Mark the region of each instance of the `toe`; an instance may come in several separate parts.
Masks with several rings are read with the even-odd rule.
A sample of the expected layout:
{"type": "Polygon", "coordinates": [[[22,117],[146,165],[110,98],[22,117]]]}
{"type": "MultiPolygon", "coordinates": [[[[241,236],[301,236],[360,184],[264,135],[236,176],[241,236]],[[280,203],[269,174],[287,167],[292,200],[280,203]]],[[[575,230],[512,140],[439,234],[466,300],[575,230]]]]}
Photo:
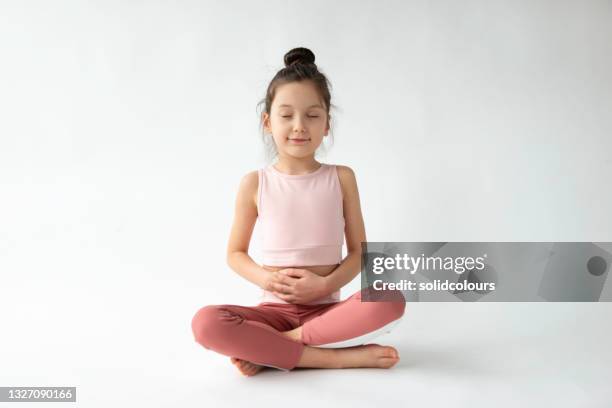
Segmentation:
{"type": "Polygon", "coordinates": [[[382,358],[380,361],[380,366],[384,368],[390,368],[394,366],[398,361],[397,359],[393,358],[382,358]]]}
{"type": "Polygon", "coordinates": [[[392,347],[386,347],[385,350],[384,355],[385,357],[394,358],[398,358],[399,356],[399,355],[396,349],[392,347]]]}

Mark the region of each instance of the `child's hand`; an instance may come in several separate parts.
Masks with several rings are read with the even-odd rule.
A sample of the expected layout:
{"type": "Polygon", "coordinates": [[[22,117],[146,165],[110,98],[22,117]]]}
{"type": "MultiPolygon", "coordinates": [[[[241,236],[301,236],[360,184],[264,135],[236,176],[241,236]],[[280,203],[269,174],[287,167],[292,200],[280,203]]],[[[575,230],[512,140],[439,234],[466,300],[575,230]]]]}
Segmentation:
{"type": "Polygon", "coordinates": [[[314,273],[306,269],[290,268],[286,268],[273,273],[270,283],[274,295],[290,303],[303,304],[322,297],[328,294],[326,284],[325,278],[314,273]]]}

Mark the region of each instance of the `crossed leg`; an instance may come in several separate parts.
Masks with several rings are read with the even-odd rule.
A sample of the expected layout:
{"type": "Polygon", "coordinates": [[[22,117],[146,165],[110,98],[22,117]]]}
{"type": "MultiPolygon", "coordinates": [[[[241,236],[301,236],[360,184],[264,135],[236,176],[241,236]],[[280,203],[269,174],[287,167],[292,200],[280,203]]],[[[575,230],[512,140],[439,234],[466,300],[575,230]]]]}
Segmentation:
{"type": "MultiPolygon", "coordinates": [[[[338,302],[325,309],[317,311],[305,317],[302,326],[291,331],[296,332],[301,328],[301,333],[298,339],[304,344],[324,348],[339,348],[350,347],[364,344],[389,331],[401,320],[405,310],[405,299],[400,291],[377,291],[376,295],[379,301],[362,301],[362,293],[360,289],[344,301],[338,302]]],[[[370,293],[365,299],[371,300],[374,296],[370,293]]]]}
{"type": "Polygon", "coordinates": [[[406,302],[400,292],[390,291],[384,294],[386,302],[362,302],[360,290],[346,300],[329,305],[313,308],[306,305],[296,305],[272,307],[262,304],[252,307],[232,305],[212,305],[201,308],[191,321],[195,340],[206,348],[233,357],[232,362],[239,360],[251,362],[255,366],[268,366],[288,371],[296,367],[316,367],[327,368],[392,366],[398,359],[397,351],[391,347],[374,345],[360,346],[387,331],[399,321],[404,312],[406,302]],[[304,306],[305,313],[300,312],[295,316],[292,307],[299,309],[304,306]]]}

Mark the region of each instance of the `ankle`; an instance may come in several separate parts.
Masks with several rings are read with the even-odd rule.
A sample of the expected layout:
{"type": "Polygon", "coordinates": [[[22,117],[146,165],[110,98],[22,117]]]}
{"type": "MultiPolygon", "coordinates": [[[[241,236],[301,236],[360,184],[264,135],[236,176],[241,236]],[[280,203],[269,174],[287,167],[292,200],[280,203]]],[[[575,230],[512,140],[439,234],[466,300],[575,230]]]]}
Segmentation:
{"type": "Polygon", "coordinates": [[[329,349],[321,349],[329,352],[329,359],[332,363],[332,368],[337,369],[341,369],[346,368],[346,363],[344,358],[343,357],[343,350],[341,349],[335,349],[331,348],[329,349]]]}
{"type": "Polygon", "coordinates": [[[282,334],[288,337],[293,340],[300,342],[302,342],[302,328],[301,326],[297,328],[292,330],[282,332],[282,334]]]}

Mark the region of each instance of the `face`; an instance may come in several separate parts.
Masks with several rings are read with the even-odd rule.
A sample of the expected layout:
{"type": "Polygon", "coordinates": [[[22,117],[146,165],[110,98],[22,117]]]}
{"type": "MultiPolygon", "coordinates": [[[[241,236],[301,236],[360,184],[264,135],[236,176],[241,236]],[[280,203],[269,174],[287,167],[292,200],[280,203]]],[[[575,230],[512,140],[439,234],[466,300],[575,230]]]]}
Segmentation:
{"type": "Polygon", "coordinates": [[[266,132],[271,133],[277,148],[279,155],[303,158],[313,155],[323,139],[328,134],[329,126],[328,119],[325,108],[312,82],[308,81],[288,83],[278,87],[271,108],[270,116],[264,113],[264,128],[266,132]]]}

